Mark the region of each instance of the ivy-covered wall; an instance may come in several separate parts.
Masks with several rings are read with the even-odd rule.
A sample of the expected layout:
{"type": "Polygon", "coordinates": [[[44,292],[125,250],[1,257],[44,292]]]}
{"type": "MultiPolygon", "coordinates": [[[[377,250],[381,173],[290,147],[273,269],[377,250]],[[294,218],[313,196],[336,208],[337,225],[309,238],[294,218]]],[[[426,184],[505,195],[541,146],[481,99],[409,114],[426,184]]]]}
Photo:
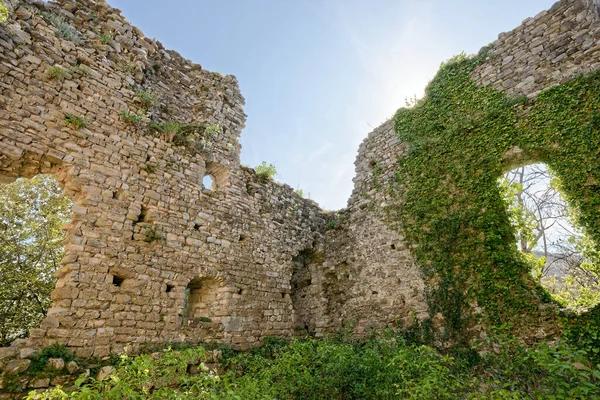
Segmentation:
{"type": "Polygon", "coordinates": [[[405,269],[408,275],[418,268],[425,283],[425,296],[429,315],[425,320],[438,327],[438,340],[446,345],[464,344],[473,336],[482,335],[491,326],[506,328],[531,341],[554,336],[563,331],[563,320],[549,297],[529,276],[530,268],[516,250],[514,235],[498,185],[498,178],[512,167],[544,161],[562,180],[568,203],[579,212],[581,222],[598,241],[600,198],[599,132],[600,86],[600,25],[597,6],[589,0],[562,0],[510,32],[501,34],[498,40],[484,48],[474,57],[459,56],[445,63],[427,88],[425,97],[410,107],[400,109],[392,120],[396,137],[391,140],[387,122],[366,139],[357,160],[356,189],[350,204],[362,209],[387,210],[381,218],[395,235],[404,236],[416,264],[405,269]]]}

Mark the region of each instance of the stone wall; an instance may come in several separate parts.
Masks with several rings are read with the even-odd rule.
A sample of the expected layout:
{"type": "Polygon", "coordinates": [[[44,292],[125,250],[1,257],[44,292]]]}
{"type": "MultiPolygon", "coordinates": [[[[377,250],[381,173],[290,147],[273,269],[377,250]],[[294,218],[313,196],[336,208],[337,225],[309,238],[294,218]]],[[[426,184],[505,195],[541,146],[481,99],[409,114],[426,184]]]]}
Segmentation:
{"type": "MultiPolygon", "coordinates": [[[[289,336],[307,333],[318,335],[349,325],[358,335],[386,325],[404,324],[426,317],[425,284],[398,227],[385,213],[388,184],[405,149],[388,121],[371,133],[358,150],[354,191],[345,210],[326,214],[313,202],[297,196],[291,187],[264,180],[239,163],[239,137],[244,125],[243,101],[235,77],[208,72],[143,34],[103,1],[84,0],[41,3],[30,0],[5,0],[12,14],[0,30],[0,178],[4,182],[41,173],[53,174],[74,202],[72,220],[66,227],[65,253],[48,318],[25,340],[17,340],[11,348],[0,351],[0,362],[54,342],[68,345],[80,356],[102,356],[145,342],[218,340],[242,349],[256,344],[266,336],[289,336]],[[186,141],[169,129],[167,122],[176,122],[194,131],[186,141]],[[67,114],[87,120],[82,128],[66,122],[67,114]],[[153,104],[144,104],[140,90],[156,95],[153,104]],[[215,182],[210,189],[202,186],[203,177],[210,174],[215,182]],[[140,117],[126,122],[131,112],[140,117]]],[[[487,60],[472,75],[479,84],[489,84],[510,94],[534,96],[541,90],[577,74],[599,69],[598,11],[590,0],[564,0],[495,41],[487,60]]]]}
{"type": "Polygon", "coordinates": [[[53,305],[41,327],[31,332],[30,339],[15,342],[12,354],[56,342],[68,345],[80,356],[105,356],[131,343],[216,339],[245,349],[266,336],[289,336],[293,333],[294,315],[290,296],[291,258],[318,238],[325,224],[321,211],[314,202],[300,198],[288,185],[259,181],[253,171],[240,167],[238,138],[244,125],[243,101],[235,78],[208,72],[144,36],[104,2],[86,1],[51,3],[12,1],[10,20],[0,30],[0,174],[4,182],[41,173],[52,173],[74,201],[72,220],[66,227],[65,255],[52,296],[53,305]],[[166,131],[153,136],[149,131],[153,119],[158,124],[171,121],[219,131],[182,146],[166,131]],[[61,35],[52,22],[59,16],[67,24],[79,35],[75,41],[61,35]],[[144,110],[140,103],[139,90],[155,93],[156,102],[144,110]],[[87,126],[79,128],[65,122],[67,113],[88,120],[87,126]],[[124,122],[124,111],[144,116],[136,125],[124,122]],[[215,178],[213,188],[203,188],[201,179],[207,174],[215,178]],[[52,67],[66,71],[62,76],[51,77],[52,67]],[[113,38],[100,37],[111,32],[113,38]]]}
{"type": "Polygon", "coordinates": [[[479,66],[471,76],[479,85],[490,85],[513,97],[523,95],[534,97],[541,91],[551,86],[565,82],[580,74],[586,74],[600,69],[600,21],[597,6],[590,0],[563,0],[557,2],[548,10],[541,12],[534,17],[526,19],[519,27],[507,33],[501,33],[496,41],[489,45],[489,56],[485,63],[479,66]]]}
{"type": "MultiPolygon", "coordinates": [[[[392,323],[397,320],[405,324],[429,316],[424,294],[425,284],[401,234],[403,222],[384,211],[389,201],[389,186],[406,150],[405,144],[401,143],[393,129],[393,121],[389,120],[371,132],[360,146],[356,162],[355,187],[345,212],[347,222],[343,233],[335,238],[340,244],[340,251],[332,251],[325,260],[349,259],[357,272],[350,275],[354,280],[344,285],[351,288],[351,299],[340,301],[342,313],[352,315],[367,325],[368,307],[373,307],[378,323],[392,323]],[[396,300],[385,304],[377,300],[382,291],[396,300]],[[358,288],[371,286],[380,288],[372,291],[378,295],[369,295],[358,288]],[[364,305],[364,309],[351,307],[360,303],[364,305]]],[[[472,77],[479,86],[490,85],[512,97],[523,95],[533,98],[543,90],[566,81],[579,74],[586,74],[600,69],[600,18],[596,0],[561,0],[553,5],[550,9],[524,21],[520,26],[508,33],[501,33],[496,41],[484,49],[489,53],[484,62],[473,71],[472,77]]],[[[523,164],[538,161],[524,159],[521,154],[507,156],[506,165],[516,162],[523,164]]],[[[531,335],[543,335],[544,330],[531,327],[531,335]]],[[[540,314],[548,313],[541,304],[540,314]]],[[[540,318],[540,325],[546,324],[546,318],[540,318]]]]}

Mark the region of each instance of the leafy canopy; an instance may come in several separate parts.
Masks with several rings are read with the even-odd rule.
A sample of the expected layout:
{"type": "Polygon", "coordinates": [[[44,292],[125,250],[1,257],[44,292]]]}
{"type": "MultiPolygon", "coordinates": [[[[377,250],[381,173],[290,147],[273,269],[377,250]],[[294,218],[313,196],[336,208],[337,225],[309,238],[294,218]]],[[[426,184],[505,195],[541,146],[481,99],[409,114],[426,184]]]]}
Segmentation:
{"type": "Polygon", "coordinates": [[[60,227],[69,220],[71,201],[63,195],[54,178],[46,175],[39,175],[29,180],[20,179],[10,184],[0,186],[0,279],[2,283],[0,287],[0,346],[5,346],[18,337],[26,336],[30,329],[37,327],[45,315],[50,304],[50,294],[55,285],[56,279],[53,273],[58,269],[63,253],[62,242],[66,236],[60,227]]]}

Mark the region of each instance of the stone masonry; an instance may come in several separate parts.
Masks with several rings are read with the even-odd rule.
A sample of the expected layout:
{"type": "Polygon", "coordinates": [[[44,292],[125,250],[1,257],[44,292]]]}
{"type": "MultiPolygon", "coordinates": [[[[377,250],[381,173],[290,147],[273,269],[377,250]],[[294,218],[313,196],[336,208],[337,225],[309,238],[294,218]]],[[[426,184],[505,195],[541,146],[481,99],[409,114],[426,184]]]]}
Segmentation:
{"type": "MultiPolygon", "coordinates": [[[[348,325],[359,335],[389,325],[405,325],[428,316],[424,283],[402,236],[385,219],[386,187],[404,150],[389,121],[373,131],[359,148],[354,189],[346,210],[325,214],[313,201],[301,198],[289,186],[261,179],[253,170],[240,165],[238,139],[244,126],[243,100],[235,77],[211,73],[145,36],[102,0],[62,0],[46,3],[29,0],[3,0],[12,14],[0,30],[0,182],[42,173],[53,174],[74,203],[71,222],[66,225],[65,253],[48,317],[28,338],[0,351],[0,364],[31,349],[61,342],[81,356],[103,356],[146,342],[217,340],[241,349],[256,345],[266,336],[321,335],[348,325]],[[173,131],[162,129],[172,123],[193,128],[196,132],[186,144],[177,141],[173,131]],[[156,100],[146,105],[139,93],[152,93],[156,100]],[[207,174],[215,183],[208,189],[201,184],[207,174]]],[[[597,0],[562,0],[490,45],[489,57],[472,75],[480,85],[490,85],[511,95],[534,96],[547,87],[600,68],[600,23],[597,0]]]]}

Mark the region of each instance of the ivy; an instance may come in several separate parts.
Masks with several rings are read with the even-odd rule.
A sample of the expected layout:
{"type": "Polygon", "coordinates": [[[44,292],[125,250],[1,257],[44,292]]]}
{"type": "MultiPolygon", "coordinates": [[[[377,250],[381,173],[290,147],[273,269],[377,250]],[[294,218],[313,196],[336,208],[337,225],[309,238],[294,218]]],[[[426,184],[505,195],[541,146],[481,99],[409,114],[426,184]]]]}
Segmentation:
{"type": "Polygon", "coordinates": [[[577,213],[578,221],[596,243],[600,243],[600,72],[578,77],[543,92],[534,100],[525,97],[511,98],[490,87],[478,87],[469,74],[486,58],[486,52],[472,58],[460,55],[444,64],[426,89],[425,97],[412,107],[399,109],[394,118],[396,132],[408,146],[407,152],[400,157],[391,194],[392,200],[387,219],[393,228],[401,230],[413,245],[413,252],[426,280],[430,317],[443,321],[440,338],[448,345],[467,345],[468,329],[481,322],[489,326],[503,326],[514,332],[539,326],[540,304],[553,300],[531,279],[529,263],[517,249],[514,229],[511,225],[498,181],[511,162],[531,163],[544,161],[562,182],[562,190],[568,203],[577,213]],[[515,146],[522,150],[518,160],[502,160],[515,146]]]}

